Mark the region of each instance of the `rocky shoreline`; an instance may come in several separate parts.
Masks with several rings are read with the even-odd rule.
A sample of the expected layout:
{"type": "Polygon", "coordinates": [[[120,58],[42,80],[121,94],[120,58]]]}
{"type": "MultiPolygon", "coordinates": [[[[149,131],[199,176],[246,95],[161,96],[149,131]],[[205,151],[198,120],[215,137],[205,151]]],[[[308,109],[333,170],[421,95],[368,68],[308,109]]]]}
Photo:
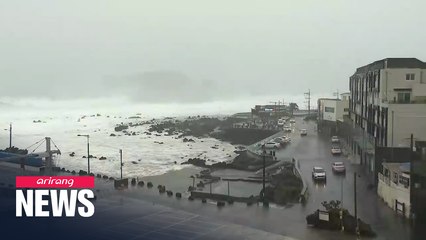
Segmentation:
{"type": "Polygon", "coordinates": [[[110,137],[121,136],[117,133],[121,132],[125,135],[157,135],[174,136],[175,138],[196,137],[194,138],[210,137],[233,144],[251,145],[277,132],[277,130],[255,129],[233,128],[233,124],[242,121],[237,118],[227,117],[222,119],[211,117],[202,116],[202,117],[197,116],[195,117],[189,117],[184,120],[180,120],[171,118],[166,118],[162,120],[151,119],[147,121],[124,123],[117,124],[114,128],[114,133],[110,133],[110,137]],[[132,128],[142,125],[150,125],[147,131],[141,132],[131,131],[132,128]]]}

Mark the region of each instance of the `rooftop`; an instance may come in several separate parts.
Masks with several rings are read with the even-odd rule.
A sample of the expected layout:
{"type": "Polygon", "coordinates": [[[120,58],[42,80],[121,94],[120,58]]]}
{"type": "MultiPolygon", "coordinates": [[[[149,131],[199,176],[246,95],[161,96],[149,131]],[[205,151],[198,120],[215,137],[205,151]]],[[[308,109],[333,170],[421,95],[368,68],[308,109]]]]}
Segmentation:
{"type": "Polygon", "coordinates": [[[417,68],[426,69],[426,62],[424,62],[416,58],[384,58],[386,59],[379,60],[364,66],[357,68],[355,74],[364,74],[370,71],[387,68],[417,68]]]}
{"type": "Polygon", "coordinates": [[[400,172],[409,173],[410,171],[410,162],[406,162],[402,163],[382,163],[383,167],[384,167],[388,169],[393,172],[400,172]]]}

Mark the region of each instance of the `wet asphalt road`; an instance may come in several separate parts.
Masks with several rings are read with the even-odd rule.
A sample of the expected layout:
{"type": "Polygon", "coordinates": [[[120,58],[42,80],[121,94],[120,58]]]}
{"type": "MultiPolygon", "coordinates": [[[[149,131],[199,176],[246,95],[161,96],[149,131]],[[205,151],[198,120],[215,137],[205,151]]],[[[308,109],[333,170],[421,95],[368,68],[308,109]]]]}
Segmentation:
{"type": "Polygon", "coordinates": [[[367,186],[365,173],[363,168],[356,164],[352,164],[345,155],[333,156],[331,153],[331,141],[329,136],[319,136],[316,131],[316,125],[313,123],[308,123],[299,119],[293,126],[294,131],[290,134],[293,140],[289,149],[283,149],[277,154],[278,158],[286,158],[292,155],[299,161],[302,174],[308,186],[309,198],[304,209],[308,212],[312,212],[321,207],[321,201],[339,200],[343,202],[343,207],[348,209],[354,215],[354,174],[356,171],[357,181],[357,190],[358,217],[372,225],[373,229],[378,233],[380,239],[410,239],[410,227],[408,223],[401,218],[395,215],[393,211],[385,205],[376,194],[376,189],[369,189],[367,186]],[[312,179],[312,168],[315,166],[323,167],[326,170],[327,182],[314,182],[312,179]],[[333,174],[331,164],[336,161],[340,161],[344,163],[346,168],[346,174],[333,174]],[[299,136],[299,131],[302,127],[308,130],[308,135],[303,137],[299,136]]]}

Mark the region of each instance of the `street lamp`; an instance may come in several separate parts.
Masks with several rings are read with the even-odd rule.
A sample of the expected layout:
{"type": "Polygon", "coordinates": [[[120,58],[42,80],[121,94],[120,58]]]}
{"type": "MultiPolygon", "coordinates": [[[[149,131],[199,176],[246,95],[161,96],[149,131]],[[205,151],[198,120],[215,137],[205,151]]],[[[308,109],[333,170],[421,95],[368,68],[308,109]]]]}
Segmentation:
{"type": "Polygon", "coordinates": [[[86,137],[87,139],[87,158],[88,170],[88,174],[90,174],[90,155],[89,151],[90,147],[89,140],[90,136],[88,134],[82,135],[84,134],[79,134],[76,136],[82,137],[86,137]]]}
{"type": "Polygon", "coordinates": [[[10,146],[8,147],[12,148],[12,123],[10,123],[10,125],[9,129],[4,129],[5,131],[9,131],[9,140],[10,146]]]}

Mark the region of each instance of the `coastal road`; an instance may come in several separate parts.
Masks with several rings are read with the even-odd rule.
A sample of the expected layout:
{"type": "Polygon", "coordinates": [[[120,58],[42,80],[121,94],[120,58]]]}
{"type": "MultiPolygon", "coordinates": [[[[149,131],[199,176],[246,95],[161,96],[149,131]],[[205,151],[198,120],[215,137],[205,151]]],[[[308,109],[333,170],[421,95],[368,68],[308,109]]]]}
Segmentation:
{"type": "Polygon", "coordinates": [[[292,127],[293,131],[290,135],[292,138],[292,143],[286,148],[279,150],[276,155],[278,160],[293,157],[299,161],[301,172],[308,186],[309,196],[308,200],[305,206],[306,214],[314,211],[319,208],[322,208],[321,201],[339,200],[343,202],[343,207],[348,209],[354,215],[354,174],[356,171],[357,181],[357,190],[358,216],[366,222],[372,225],[373,229],[386,239],[410,239],[410,230],[409,226],[379,199],[375,189],[368,189],[367,184],[366,177],[362,168],[356,164],[352,164],[348,158],[344,156],[333,156],[331,153],[331,143],[329,135],[326,137],[318,135],[316,129],[316,124],[312,122],[306,122],[299,118],[292,127]],[[327,181],[323,183],[315,183],[312,179],[312,168],[315,166],[323,167],[326,171],[327,177],[327,181]],[[336,161],[344,162],[346,169],[346,175],[339,175],[332,172],[331,164],[336,161]],[[308,136],[300,137],[299,130],[303,128],[308,129],[308,136]]]}

